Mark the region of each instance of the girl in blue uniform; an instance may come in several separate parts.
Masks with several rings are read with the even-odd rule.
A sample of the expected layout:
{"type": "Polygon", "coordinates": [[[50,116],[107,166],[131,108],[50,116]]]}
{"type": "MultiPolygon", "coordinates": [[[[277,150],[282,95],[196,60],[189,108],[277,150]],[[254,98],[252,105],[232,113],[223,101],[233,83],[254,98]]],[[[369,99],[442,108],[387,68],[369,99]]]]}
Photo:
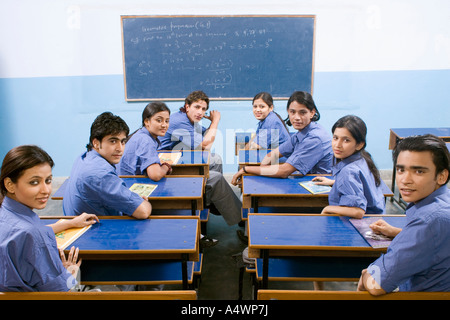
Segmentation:
{"type": "Polygon", "coordinates": [[[286,124],[293,126],[298,132],[292,136],[278,148],[270,152],[261,162],[261,166],[245,166],[234,175],[231,182],[234,186],[240,183],[241,177],[244,173],[285,178],[296,171],[303,175],[310,173],[324,174],[331,172],[332,158],[331,137],[322,126],[316,122],[320,119],[320,115],[311,95],[308,93],[300,91],[296,91],[291,96],[287,104],[287,110],[289,117],[286,124]],[[279,157],[287,157],[286,163],[278,164],[279,157]]]}
{"type": "Polygon", "coordinates": [[[0,272],[0,291],[69,291],[76,283],[76,273],[81,263],[78,259],[78,249],[72,247],[67,258],[62,250],[58,252],[55,234],[69,228],[76,227],[83,227],[95,223],[99,219],[94,215],[84,214],[72,219],[68,219],[48,226],[43,223],[33,209],[44,209],[51,193],[53,159],[44,150],[36,146],[19,146],[9,151],[3,160],[0,178],[0,272]]]}
{"type": "Polygon", "coordinates": [[[274,109],[272,96],[266,92],[260,92],[253,98],[253,113],[255,117],[259,121],[256,133],[254,137],[245,148],[250,149],[275,149],[290,138],[289,132],[285,124],[277,113],[272,110],[274,109]]]}
{"type": "Polygon", "coordinates": [[[323,177],[317,177],[312,180],[319,184],[332,186],[329,196],[329,205],[323,209],[322,213],[333,214],[338,214],[358,218],[362,218],[365,213],[374,214],[380,214],[385,212],[385,202],[383,193],[380,185],[381,181],[380,174],[369,153],[365,150],[367,129],[363,120],[356,116],[348,115],[338,120],[334,125],[332,129],[333,137],[332,143],[334,155],[334,161],[333,172],[334,180],[323,177]]]}
{"type": "Polygon", "coordinates": [[[162,102],[152,102],[147,105],[143,111],[142,116],[142,128],[137,130],[129,139],[126,143],[124,153],[120,161],[119,170],[119,175],[148,175],[149,178],[155,181],[159,181],[164,176],[171,173],[172,169],[169,163],[161,163],[157,150],[160,144],[158,137],[164,136],[169,127],[170,109],[162,102]]]}

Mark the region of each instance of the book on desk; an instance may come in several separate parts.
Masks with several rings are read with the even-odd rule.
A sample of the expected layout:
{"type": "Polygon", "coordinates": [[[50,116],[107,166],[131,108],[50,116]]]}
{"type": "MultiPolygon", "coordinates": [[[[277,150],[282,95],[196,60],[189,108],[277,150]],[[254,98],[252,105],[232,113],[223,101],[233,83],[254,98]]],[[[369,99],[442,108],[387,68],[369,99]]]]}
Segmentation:
{"type": "MultiPolygon", "coordinates": [[[[55,234],[57,244],[57,248],[60,249],[64,250],[65,249],[82,235],[93,225],[88,225],[90,226],[70,228],[55,234]]],[[[57,223],[63,220],[65,219],[60,219],[57,223]]]]}

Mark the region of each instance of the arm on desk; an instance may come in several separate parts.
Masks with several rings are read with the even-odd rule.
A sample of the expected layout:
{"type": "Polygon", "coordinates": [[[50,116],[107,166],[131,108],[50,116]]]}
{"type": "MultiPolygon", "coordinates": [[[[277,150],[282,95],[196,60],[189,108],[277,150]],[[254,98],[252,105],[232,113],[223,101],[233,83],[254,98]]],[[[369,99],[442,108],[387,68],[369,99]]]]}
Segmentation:
{"type": "Polygon", "coordinates": [[[256,175],[273,177],[278,178],[286,178],[292,173],[297,170],[293,166],[287,163],[272,165],[249,166],[245,166],[238,171],[233,177],[230,184],[236,185],[241,184],[241,178],[244,173],[252,174],[256,175]]]}
{"type": "Polygon", "coordinates": [[[365,211],[364,210],[358,207],[338,206],[331,206],[329,205],[324,208],[321,213],[324,214],[338,214],[343,216],[347,216],[353,218],[362,219],[365,213],[365,211]]]}
{"type": "Polygon", "coordinates": [[[146,219],[150,216],[152,211],[152,207],[149,201],[145,200],[142,201],[142,202],[134,212],[133,211],[132,217],[136,218],[137,219],[146,219]]]}
{"type": "Polygon", "coordinates": [[[155,163],[147,167],[146,171],[149,178],[154,181],[158,181],[161,180],[164,176],[170,174],[171,170],[171,169],[170,165],[160,165],[159,163],[155,163]]]}
{"type": "Polygon", "coordinates": [[[375,280],[371,275],[371,274],[367,272],[367,268],[362,271],[361,277],[359,281],[357,290],[360,291],[368,291],[371,295],[376,296],[378,296],[386,294],[386,291],[381,288],[381,287],[375,280]]]}
{"type": "Polygon", "coordinates": [[[90,214],[84,213],[78,216],[77,216],[72,219],[64,219],[53,224],[47,225],[52,228],[55,234],[68,229],[71,228],[75,228],[88,226],[94,224],[99,221],[98,217],[94,214],[90,214]]]}

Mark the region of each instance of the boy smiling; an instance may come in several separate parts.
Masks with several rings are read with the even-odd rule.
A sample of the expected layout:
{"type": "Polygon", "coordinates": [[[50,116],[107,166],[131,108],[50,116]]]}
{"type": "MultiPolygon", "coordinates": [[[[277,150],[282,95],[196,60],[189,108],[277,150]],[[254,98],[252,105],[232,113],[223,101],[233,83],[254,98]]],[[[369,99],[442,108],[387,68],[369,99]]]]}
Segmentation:
{"type": "Polygon", "coordinates": [[[366,269],[362,273],[358,286],[358,290],[365,290],[374,295],[380,295],[391,292],[397,289],[401,291],[450,291],[450,192],[447,186],[450,169],[449,165],[450,159],[449,151],[442,140],[432,135],[405,137],[397,146],[393,154],[394,161],[397,173],[396,180],[402,198],[409,203],[406,212],[406,226],[402,229],[394,228],[384,222],[379,221],[371,226],[374,231],[395,237],[386,252],[366,269]]]}

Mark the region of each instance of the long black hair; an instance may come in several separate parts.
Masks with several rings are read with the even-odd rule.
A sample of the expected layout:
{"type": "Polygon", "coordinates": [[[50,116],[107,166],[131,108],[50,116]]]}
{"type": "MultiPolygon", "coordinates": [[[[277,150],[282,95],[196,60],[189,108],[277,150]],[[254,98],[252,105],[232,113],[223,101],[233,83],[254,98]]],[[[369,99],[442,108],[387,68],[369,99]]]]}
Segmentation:
{"type": "MultiPolygon", "coordinates": [[[[296,102],[300,104],[307,106],[305,107],[310,111],[314,111],[315,109],[315,114],[311,120],[312,121],[318,121],[320,118],[320,114],[316,106],[312,97],[308,92],[300,91],[295,91],[290,97],[287,103],[287,110],[289,110],[289,107],[291,103],[295,101],[296,102]]],[[[290,127],[292,125],[288,116],[285,120],[286,124],[290,127]]]]}
{"type": "MultiPolygon", "coordinates": [[[[157,102],[152,102],[147,104],[142,113],[142,127],[146,126],[145,125],[145,120],[149,119],[159,112],[166,111],[170,114],[170,110],[164,102],[156,101],[157,102]]],[[[126,141],[129,141],[131,138],[140,128],[127,137],[126,141]]]]}
{"type": "Polygon", "coordinates": [[[333,125],[332,130],[333,134],[336,128],[346,128],[350,133],[355,140],[357,144],[364,143],[363,148],[359,151],[361,155],[366,161],[369,168],[374,177],[376,183],[376,187],[380,185],[381,181],[380,173],[375,164],[370,154],[365,149],[366,145],[366,141],[367,127],[364,121],[360,118],[356,116],[352,115],[348,115],[341,118],[333,125]]]}

